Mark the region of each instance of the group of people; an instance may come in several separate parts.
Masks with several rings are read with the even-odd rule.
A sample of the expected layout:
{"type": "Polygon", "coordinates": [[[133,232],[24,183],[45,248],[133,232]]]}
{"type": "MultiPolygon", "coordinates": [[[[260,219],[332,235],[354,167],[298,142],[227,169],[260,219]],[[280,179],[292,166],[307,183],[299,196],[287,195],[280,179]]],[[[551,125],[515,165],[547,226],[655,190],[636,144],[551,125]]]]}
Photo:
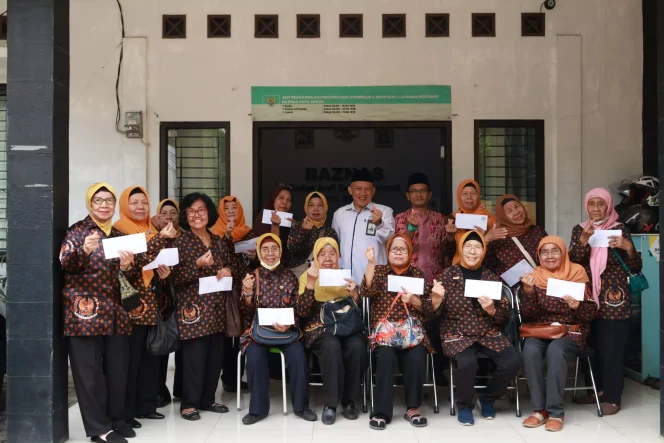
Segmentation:
{"type": "MultiPolygon", "coordinates": [[[[370,358],[375,375],[374,398],[369,424],[372,429],[385,430],[393,418],[393,379],[398,365],[405,391],[406,420],[418,428],[428,424],[421,411],[427,354],[441,354],[453,361],[459,424],[474,425],[473,409],[477,403],[482,419],[495,419],[494,401],[502,397],[523,366],[530,392],[533,412],[522,424],[559,432],[563,427],[563,400],[568,360],[580,354],[589,342],[596,350],[595,372],[602,409],[606,416],[620,411],[628,321],[631,311],[628,271],[638,272],[642,265],[627,228],[619,223],[609,191],[593,188],[584,199],[589,218],[574,228],[569,250],[561,238],[549,235],[531,220],[523,203],[514,195],[503,195],[496,203],[494,215],[482,206],[480,185],[472,180],[462,181],[457,191],[458,211],[448,217],[429,208],[432,192],[425,174],[411,174],[406,195],[412,208],[394,216],[391,208],[372,202],[376,190],[369,170],[355,171],[348,189],[353,202],[337,210],[327,226],[328,205],[324,194],[314,191],[304,200],[305,218],[284,228],[278,212],[291,211],[291,188],[280,184],[273,190],[263,209],[272,210],[270,224],[263,224],[262,209],[250,229],[238,197],[226,196],[217,205],[204,193],[191,193],[178,202],[169,199],[161,201],[152,215],[148,193],[139,185],[124,190],[119,199],[119,220],[113,224],[118,198],[110,184],[98,183],[89,188],[85,198],[89,216],[70,227],[62,244],[60,259],[65,274],[64,317],[71,367],[86,434],[96,442],[126,442],[142,424],[136,419],[164,419],[157,409],[172,402],[166,383],[167,356],[153,356],[147,349],[148,332],[160,319],[176,316],[179,338],[173,396],[180,399],[180,417],[193,421],[200,419],[200,410],[223,414],[229,409],[214,399],[220,376],[224,390],[235,392],[237,352],[243,352],[247,383],[240,386],[250,391],[249,412],[242,418],[245,425],[254,424],[269,415],[269,378],[274,378],[273,349],[278,348],[287,362],[294,415],[311,422],[319,418],[309,406],[309,352],[315,356],[322,375],[323,424],[334,424],[339,407],[344,418],[355,421],[359,415],[355,405],[370,358]],[[569,333],[558,339],[526,337],[520,356],[517,343],[504,332],[513,305],[505,294],[497,301],[484,294],[465,296],[466,280],[501,282],[501,275],[524,259],[534,268],[513,287],[525,322],[566,324],[569,333]],[[105,260],[103,239],[145,232],[148,247],[146,253],[119,252],[119,258],[105,260]],[[334,303],[348,313],[367,305],[368,327],[336,327],[322,313],[334,303]],[[549,278],[586,284],[584,300],[546,295],[549,278]],[[295,324],[260,325],[258,309],[293,308],[295,324]],[[494,362],[493,377],[474,401],[479,352],[494,362]],[[233,278],[233,291],[199,294],[200,277],[233,278]],[[228,297],[234,297],[244,325],[239,338],[227,336],[228,297]],[[178,248],[179,264],[150,271],[142,269],[165,248],[178,248]],[[424,279],[424,291],[388,290],[390,275],[424,279]],[[488,229],[465,230],[455,227],[456,214],[486,215],[488,229]],[[349,269],[351,277],[339,286],[321,285],[321,269],[349,269]],[[611,237],[609,247],[590,247],[589,240],[596,230],[619,229],[623,235],[611,237]],[[123,297],[127,284],[139,292],[139,304],[128,306],[123,297]],[[256,238],[256,249],[236,254],[234,243],[256,238]]],[[[592,404],[596,398],[590,394],[579,401],[592,404]]]]}

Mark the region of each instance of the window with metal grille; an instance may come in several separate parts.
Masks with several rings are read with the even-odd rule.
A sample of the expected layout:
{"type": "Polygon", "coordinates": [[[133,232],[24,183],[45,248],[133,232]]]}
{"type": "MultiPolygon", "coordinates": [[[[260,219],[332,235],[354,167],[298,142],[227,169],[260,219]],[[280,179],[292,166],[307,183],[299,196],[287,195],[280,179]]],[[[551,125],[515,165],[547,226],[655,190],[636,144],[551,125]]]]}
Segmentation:
{"type": "Polygon", "coordinates": [[[340,37],[359,38],[363,37],[363,14],[340,14],[340,37]]]}
{"type": "Polygon", "coordinates": [[[163,15],[162,20],[162,37],[171,39],[180,38],[186,38],[186,15],[163,15]]]}
{"type": "Polygon", "coordinates": [[[297,14],[297,38],[320,38],[320,14],[297,14]]]}
{"type": "Polygon", "coordinates": [[[522,13],[521,18],[521,30],[522,36],[545,36],[545,13],[522,13]]]}
{"type": "Polygon", "coordinates": [[[449,14],[445,13],[429,13],[431,14],[426,14],[425,19],[426,23],[425,34],[426,37],[449,37],[449,14]]]}
{"type": "Polygon", "coordinates": [[[162,172],[161,176],[162,190],[162,196],[166,195],[179,201],[184,196],[192,192],[201,192],[210,196],[215,203],[228,194],[230,181],[229,172],[229,127],[227,123],[214,124],[193,122],[174,124],[162,123],[162,172]]]}
{"type": "Polygon", "coordinates": [[[382,29],[384,38],[393,38],[406,37],[406,14],[383,14],[382,18],[383,22],[383,27],[382,29]]]}
{"type": "Polygon", "coordinates": [[[544,125],[543,120],[491,121],[483,121],[475,120],[475,178],[481,186],[482,200],[488,210],[495,213],[495,204],[498,198],[505,194],[514,194],[522,200],[532,220],[543,227],[544,221],[544,125]]]}
{"type": "Polygon", "coordinates": [[[473,37],[496,37],[495,13],[473,13],[471,18],[472,32],[473,37]]]}
{"type": "Polygon", "coordinates": [[[208,15],[208,21],[207,26],[208,34],[208,38],[227,38],[231,37],[231,15],[208,15]]]}
{"type": "Polygon", "coordinates": [[[255,15],[255,38],[278,38],[279,35],[278,30],[278,15],[255,15]]]}
{"type": "Polygon", "coordinates": [[[0,85],[0,251],[6,251],[7,229],[7,150],[6,146],[7,132],[7,106],[6,85],[0,85]]]}

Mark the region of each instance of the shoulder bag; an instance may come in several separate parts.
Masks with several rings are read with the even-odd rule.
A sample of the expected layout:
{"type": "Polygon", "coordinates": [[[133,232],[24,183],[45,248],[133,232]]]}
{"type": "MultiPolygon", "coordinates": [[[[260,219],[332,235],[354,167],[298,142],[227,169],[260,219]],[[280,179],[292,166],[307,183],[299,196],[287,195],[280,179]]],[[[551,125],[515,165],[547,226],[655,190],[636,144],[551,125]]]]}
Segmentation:
{"type": "MultiPolygon", "coordinates": [[[[178,350],[180,346],[178,328],[175,309],[171,309],[164,321],[160,314],[162,310],[162,298],[157,292],[158,307],[157,324],[150,327],[147,337],[147,349],[150,354],[157,356],[167,355],[178,350]]],[[[172,282],[170,278],[168,284],[169,290],[172,290],[172,282]]]]}
{"type": "Polygon", "coordinates": [[[414,347],[424,340],[424,336],[423,329],[420,320],[410,315],[407,304],[403,303],[407,316],[404,320],[397,322],[392,322],[388,321],[389,316],[398,300],[401,298],[401,294],[397,294],[385,316],[377,325],[373,337],[377,346],[387,346],[399,349],[406,349],[414,347]]]}
{"type": "Polygon", "coordinates": [[[510,237],[520,250],[532,268],[535,269],[537,266],[536,262],[534,261],[532,257],[525,248],[519,240],[515,237],[510,237]]]}
{"type": "Polygon", "coordinates": [[[521,338],[534,338],[548,340],[552,340],[561,338],[567,335],[571,332],[574,333],[580,333],[580,325],[567,325],[556,323],[524,323],[519,329],[519,334],[521,338]]]}
{"type": "Polygon", "coordinates": [[[362,312],[352,297],[349,296],[341,299],[327,301],[320,307],[320,320],[323,324],[325,332],[335,336],[344,337],[355,335],[365,330],[362,316],[362,312]]]}
{"type": "Polygon", "coordinates": [[[645,290],[649,288],[649,284],[645,276],[641,272],[633,273],[615,249],[611,249],[611,250],[621,264],[628,276],[627,281],[632,295],[639,295],[645,290]]]}
{"type": "Polygon", "coordinates": [[[263,326],[259,324],[258,311],[260,292],[260,283],[259,272],[258,268],[255,272],[256,298],[256,314],[255,314],[251,331],[251,338],[258,344],[268,346],[283,346],[292,344],[300,338],[300,330],[295,326],[295,329],[291,328],[284,332],[280,332],[270,326],[263,326]]]}
{"type": "MultiPolygon", "coordinates": [[[[242,318],[240,314],[239,303],[239,294],[236,286],[229,292],[225,292],[225,300],[224,300],[226,312],[226,317],[225,332],[227,337],[239,337],[244,334],[242,318]]],[[[220,250],[223,250],[220,239],[219,244],[220,250]]]]}

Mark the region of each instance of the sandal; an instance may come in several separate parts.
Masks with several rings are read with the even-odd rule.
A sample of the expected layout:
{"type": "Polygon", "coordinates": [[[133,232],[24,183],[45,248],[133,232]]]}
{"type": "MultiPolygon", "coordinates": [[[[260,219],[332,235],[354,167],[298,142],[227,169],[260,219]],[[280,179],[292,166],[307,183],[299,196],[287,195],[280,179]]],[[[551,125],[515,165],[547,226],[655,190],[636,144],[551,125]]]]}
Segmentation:
{"type": "Polygon", "coordinates": [[[550,417],[545,426],[545,430],[548,431],[553,432],[557,432],[562,431],[563,427],[563,420],[562,418],[550,417]]]}
{"type": "Polygon", "coordinates": [[[539,427],[546,424],[548,420],[548,416],[543,414],[539,411],[535,411],[532,415],[527,418],[523,421],[522,426],[528,428],[534,428],[539,427]]]}
{"type": "Polygon", "coordinates": [[[370,419],[370,428],[376,430],[385,430],[387,425],[385,419],[375,417],[370,419]]]}
{"type": "Polygon", "coordinates": [[[210,412],[219,413],[225,413],[229,412],[229,411],[228,407],[222,404],[214,403],[213,404],[207,407],[203,408],[201,408],[201,410],[210,412]]]}
{"type": "Polygon", "coordinates": [[[412,426],[417,427],[426,427],[428,423],[427,418],[423,417],[419,410],[415,408],[410,408],[404,416],[404,419],[410,422],[412,426]]]}
{"type": "Polygon", "coordinates": [[[200,419],[201,418],[199,413],[197,409],[186,413],[182,412],[181,413],[181,417],[186,420],[191,421],[196,421],[200,419]]]}

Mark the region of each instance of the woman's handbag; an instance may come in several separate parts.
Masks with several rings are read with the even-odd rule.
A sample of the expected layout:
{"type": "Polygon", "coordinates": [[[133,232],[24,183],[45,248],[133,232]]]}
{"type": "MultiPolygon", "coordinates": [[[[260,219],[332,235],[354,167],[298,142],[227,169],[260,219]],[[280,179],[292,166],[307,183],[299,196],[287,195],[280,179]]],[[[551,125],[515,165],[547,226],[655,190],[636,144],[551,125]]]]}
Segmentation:
{"type": "Polygon", "coordinates": [[[401,298],[401,294],[397,294],[384,318],[377,324],[373,336],[376,346],[387,346],[399,349],[408,349],[417,346],[424,338],[423,328],[420,320],[411,316],[406,303],[403,304],[407,315],[406,319],[398,322],[392,322],[388,321],[389,316],[397,301],[401,298]]]}
{"type": "Polygon", "coordinates": [[[226,319],[226,325],[225,332],[227,337],[239,337],[244,333],[242,319],[239,308],[239,297],[235,289],[230,292],[226,293],[225,297],[226,319]]]}
{"type": "Polygon", "coordinates": [[[352,297],[350,296],[341,299],[328,301],[323,304],[320,309],[320,320],[323,324],[325,332],[340,337],[345,337],[354,335],[364,331],[364,326],[361,309],[357,305],[352,297]]]}
{"type": "Polygon", "coordinates": [[[124,274],[122,270],[119,270],[118,278],[120,283],[121,303],[122,306],[125,311],[129,312],[141,306],[140,293],[129,282],[124,274]]]}
{"type": "MultiPolygon", "coordinates": [[[[284,346],[292,344],[300,338],[300,331],[295,326],[295,329],[291,328],[284,332],[278,331],[272,327],[259,325],[258,310],[254,317],[251,333],[252,339],[258,344],[268,346],[284,346]]],[[[255,272],[256,296],[256,306],[259,307],[260,285],[259,272],[257,268],[255,272]]]]}
{"type": "Polygon", "coordinates": [[[626,272],[628,276],[627,279],[629,285],[630,291],[632,295],[639,295],[645,290],[649,289],[649,284],[645,276],[641,272],[635,273],[632,272],[624,261],[616,251],[615,248],[611,250],[619,261],[626,272]]]}
{"type": "Polygon", "coordinates": [[[534,338],[546,340],[550,340],[559,339],[569,334],[570,332],[575,333],[580,333],[580,325],[567,325],[556,323],[524,323],[519,329],[519,334],[521,338],[534,338]]]}
{"type": "MultiPolygon", "coordinates": [[[[147,337],[147,349],[150,354],[157,356],[167,355],[178,350],[180,346],[178,328],[175,308],[168,311],[166,319],[162,321],[161,311],[162,313],[161,298],[157,293],[158,307],[157,324],[150,327],[147,337]]],[[[169,278],[169,289],[172,284],[169,278]]]]}

